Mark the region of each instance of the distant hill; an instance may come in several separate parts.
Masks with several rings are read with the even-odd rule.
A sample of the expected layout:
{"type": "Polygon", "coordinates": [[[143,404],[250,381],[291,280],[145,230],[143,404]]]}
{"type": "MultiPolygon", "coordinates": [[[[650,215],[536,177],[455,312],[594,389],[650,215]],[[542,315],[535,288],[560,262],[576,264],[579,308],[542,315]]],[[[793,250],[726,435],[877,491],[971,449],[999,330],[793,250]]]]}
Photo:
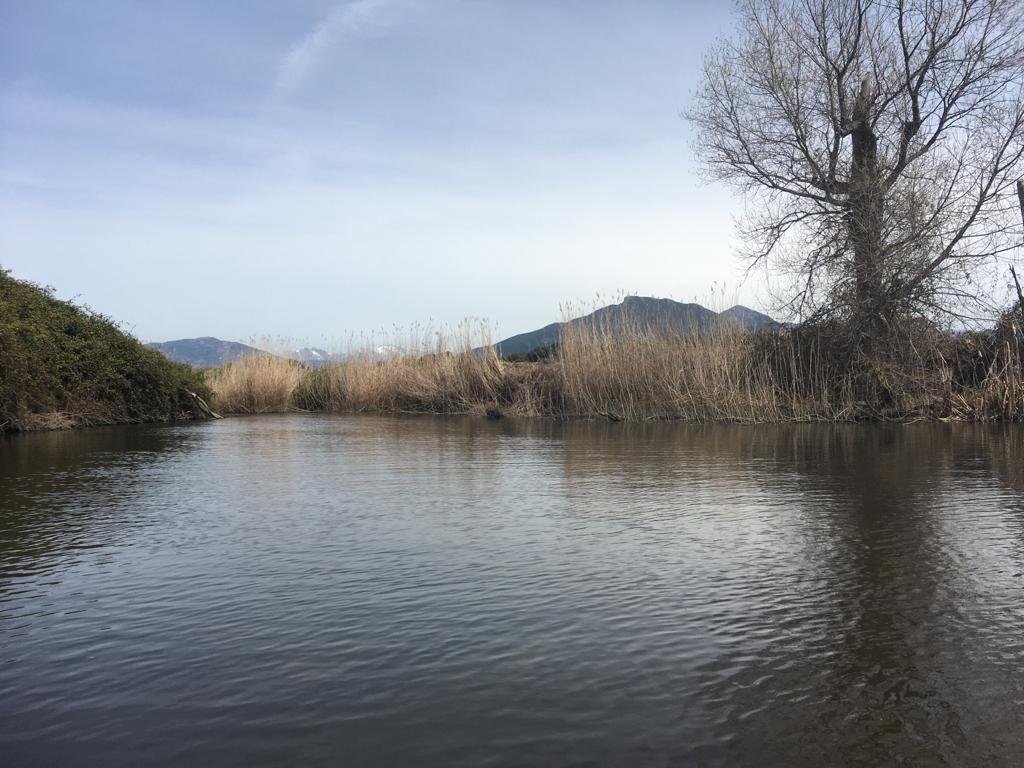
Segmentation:
{"type": "Polygon", "coordinates": [[[737,304],[719,314],[696,303],[683,303],[668,299],[660,299],[648,297],[628,296],[621,303],[603,307],[583,317],[573,319],[564,323],[553,323],[537,330],[516,335],[499,342],[494,346],[501,356],[528,355],[536,350],[557,344],[564,327],[595,324],[613,329],[624,324],[627,319],[641,326],[683,332],[708,329],[719,323],[734,323],[751,330],[779,325],[771,317],[737,304]]]}
{"type": "MultiPolygon", "coordinates": [[[[170,360],[187,364],[195,368],[213,368],[237,361],[247,356],[273,354],[264,350],[238,342],[222,340],[214,337],[203,337],[191,339],[182,339],[165,342],[157,342],[146,344],[149,348],[157,350],[170,360]]],[[[290,358],[310,367],[320,367],[327,364],[343,362],[349,357],[349,353],[337,353],[314,347],[303,347],[272,356],[290,358]]],[[[401,348],[390,346],[378,346],[356,351],[350,354],[364,355],[383,360],[401,353],[401,348]]]]}
{"type": "Polygon", "coordinates": [[[319,367],[330,364],[343,362],[349,356],[348,353],[341,353],[333,352],[317,347],[304,347],[299,349],[295,349],[290,352],[286,356],[310,367],[319,367]]]}
{"type": "MultiPolygon", "coordinates": [[[[648,297],[628,296],[621,303],[603,307],[583,317],[573,319],[565,323],[553,323],[537,330],[513,336],[497,343],[495,347],[501,356],[524,356],[557,344],[565,325],[596,324],[611,328],[623,325],[627,319],[641,326],[684,332],[708,329],[719,323],[732,323],[750,329],[778,326],[777,321],[762,313],[737,304],[719,314],[698,304],[648,297]]],[[[270,354],[263,350],[237,342],[220,340],[213,336],[146,344],[171,360],[188,364],[196,368],[213,368],[256,354],[270,354]]],[[[306,347],[282,354],[311,367],[344,361],[350,354],[333,353],[320,348],[306,347]]],[[[382,346],[351,353],[386,359],[402,352],[398,347],[382,346]]]]}
{"type": "Polygon", "coordinates": [[[190,365],[196,368],[211,368],[226,364],[254,354],[266,354],[263,350],[234,341],[225,341],[212,337],[192,338],[150,343],[146,347],[157,350],[170,360],[190,365]]]}
{"type": "Polygon", "coordinates": [[[783,325],[769,316],[741,305],[736,305],[718,314],[719,320],[733,322],[738,324],[743,327],[753,330],[770,327],[777,327],[783,325]]]}
{"type": "Polygon", "coordinates": [[[318,367],[334,360],[338,357],[321,348],[308,347],[292,350],[289,356],[298,361],[314,367],[318,367]]]}

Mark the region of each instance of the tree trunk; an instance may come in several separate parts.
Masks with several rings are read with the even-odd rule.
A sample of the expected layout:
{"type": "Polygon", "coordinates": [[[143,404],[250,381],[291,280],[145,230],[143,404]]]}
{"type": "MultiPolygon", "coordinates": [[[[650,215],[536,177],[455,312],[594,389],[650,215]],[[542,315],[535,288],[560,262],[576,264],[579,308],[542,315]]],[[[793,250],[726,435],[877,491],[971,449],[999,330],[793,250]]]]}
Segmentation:
{"type": "Polygon", "coordinates": [[[882,278],[883,238],[883,212],[884,190],[878,165],[877,140],[869,115],[870,93],[869,81],[865,79],[855,106],[851,133],[852,147],[848,220],[849,234],[853,250],[855,289],[853,313],[855,325],[863,341],[869,347],[875,336],[884,331],[884,317],[887,309],[884,305],[882,278]]]}

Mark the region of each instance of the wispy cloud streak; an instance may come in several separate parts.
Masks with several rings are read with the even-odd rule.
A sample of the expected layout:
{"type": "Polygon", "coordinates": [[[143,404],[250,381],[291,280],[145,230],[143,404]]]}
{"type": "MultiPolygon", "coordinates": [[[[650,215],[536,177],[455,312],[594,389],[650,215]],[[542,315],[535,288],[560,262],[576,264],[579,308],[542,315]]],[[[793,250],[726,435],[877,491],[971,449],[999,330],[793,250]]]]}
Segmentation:
{"type": "Polygon", "coordinates": [[[298,88],[309,76],[325,53],[346,38],[359,33],[367,27],[382,8],[388,4],[388,0],[353,0],[334,8],[288,51],[278,67],[271,93],[275,96],[286,94],[298,88]]]}

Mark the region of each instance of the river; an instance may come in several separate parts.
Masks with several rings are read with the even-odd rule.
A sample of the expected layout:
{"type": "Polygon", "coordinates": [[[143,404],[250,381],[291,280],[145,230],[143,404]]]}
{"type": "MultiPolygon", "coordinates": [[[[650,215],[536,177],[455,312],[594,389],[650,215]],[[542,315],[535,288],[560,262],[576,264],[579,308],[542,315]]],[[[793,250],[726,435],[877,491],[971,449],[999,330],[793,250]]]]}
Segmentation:
{"type": "Polygon", "coordinates": [[[590,423],[423,417],[289,415],[14,436],[0,440],[0,757],[4,765],[727,766],[1024,766],[1024,428],[956,425],[772,426],[590,423]]]}

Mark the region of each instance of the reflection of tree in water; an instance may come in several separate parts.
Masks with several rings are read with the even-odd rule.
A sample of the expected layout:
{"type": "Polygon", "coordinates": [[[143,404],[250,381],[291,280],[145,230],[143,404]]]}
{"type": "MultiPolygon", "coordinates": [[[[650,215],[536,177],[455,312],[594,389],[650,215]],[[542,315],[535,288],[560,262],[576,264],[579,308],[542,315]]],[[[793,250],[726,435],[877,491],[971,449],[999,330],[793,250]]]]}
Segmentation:
{"type": "Polygon", "coordinates": [[[777,651],[791,663],[773,714],[797,705],[782,722],[812,737],[795,744],[773,724],[775,738],[767,740],[784,756],[813,763],[881,765],[890,762],[941,764],[946,755],[955,754],[962,735],[958,711],[966,696],[935,664],[937,650],[954,646],[954,656],[962,653],[956,636],[947,636],[940,606],[958,564],[951,560],[932,507],[941,493],[950,465],[949,444],[932,433],[883,426],[856,430],[838,429],[829,434],[830,450],[821,450],[819,432],[813,432],[791,456],[779,456],[802,474],[818,479],[821,498],[802,512],[813,532],[807,539],[808,555],[822,610],[795,645],[777,651]]]}
{"type": "MultiPolygon", "coordinates": [[[[1024,755],[1024,737],[1016,731],[1024,689],[1020,649],[992,649],[984,607],[1000,602],[999,589],[1021,592],[1010,571],[1020,571],[1021,507],[1006,490],[1024,488],[1024,444],[1018,431],[937,425],[797,426],[763,427],[575,423],[532,427],[562,441],[567,493],[579,495],[578,514],[620,514],[615,509],[660,493],[659,503],[697,498],[702,504],[672,506],[671,515],[720,515],[726,522],[710,521],[723,536],[720,547],[745,547],[752,561],[738,565],[751,581],[741,587],[731,626],[718,629],[725,649],[699,670],[699,690],[679,691],[684,722],[702,718],[713,735],[699,753],[711,764],[723,760],[751,764],[823,765],[986,764],[1024,755]],[[989,570],[999,585],[981,583],[973,553],[990,544],[994,531],[982,530],[979,541],[966,540],[963,532],[980,530],[979,509],[996,510],[1010,537],[989,570]],[[750,486],[759,487],[771,510],[749,513],[749,524],[776,550],[765,553],[743,534],[735,506],[760,502],[750,486]],[[610,509],[587,501],[596,486],[611,496],[610,509]],[[707,497],[721,497],[719,509],[707,509],[707,497]]],[[[632,505],[644,524],[653,513],[649,505],[632,505]]],[[[733,590],[732,577],[724,563],[722,590],[733,590]]],[[[682,577],[681,591],[696,588],[689,575],[682,577]]],[[[707,617],[680,615],[680,623],[707,617]]],[[[1024,623],[1020,607],[1011,616],[1024,623]]]]}
{"type": "MultiPolygon", "coordinates": [[[[737,477],[736,464],[762,467],[756,478],[773,496],[791,500],[792,510],[776,510],[788,537],[800,537],[805,568],[797,575],[778,562],[779,581],[774,591],[752,584],[749,593],[763,601],[740,619],[753,638],[772,633],[776,638],[755,652],[742,647],[730,649],[705,668],[702,695],[711,702],[711,725],[734,758],[742,762],[819,765],[962,764],[964,744],[991,744],[992,755],[968,755],[982,765],[1010,752],[1020,756],[1024,745],[1012,726],[1020,721],[1019,703],[1024,687],[1019,668],[986,656],[986,628],[969,607],[985,599],[972,584],[971,563],[965,561],[951,532],[975,522],[961,515],[949,496],[974,462],[991,489],[991,470],[1012,484],[1024,455],[1004,438],[987,432],[924,427],[874,426],[861,428],[832,427],[711,428],[696,438],[730,478],[737,477]]],[[[672,451],[649,451],[648,459],[671,456],[672,451]]]]}
{"type": "Polygon", "coordinates": [[[1016,424],[1005,424],[984,428],[979,427],[975,430],[979,435],[979,440],[983,440],[986,448],[985,454],[993,473],[1008,487],[1024,492],[1024,425],[1016,424]]]}

